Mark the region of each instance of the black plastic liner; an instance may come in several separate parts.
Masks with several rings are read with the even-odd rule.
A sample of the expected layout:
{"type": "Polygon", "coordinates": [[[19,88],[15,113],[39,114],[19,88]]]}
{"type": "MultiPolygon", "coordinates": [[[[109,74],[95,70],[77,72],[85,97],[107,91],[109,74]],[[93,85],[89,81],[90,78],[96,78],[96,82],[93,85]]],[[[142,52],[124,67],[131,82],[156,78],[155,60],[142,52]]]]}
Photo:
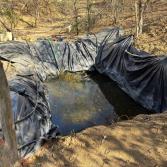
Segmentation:
{"type": "Polygon", "coordinates": [[[78,71],[89,70],[95,63],[95,59],[97,55],[100,44],[102,41],[111,42],[115,40],[120,37],[121,32],[118,28],[110,29],[103,30],[103,32],[97,34],[87,36],[79,39],[73,42],[60,41],[54,41],[50,39],[39,40],[34,43],[24,43],[13,41],[15,42],[5,43],[0,45],[0,57],[11,62],[16,67],[17,73],[22,74],[37,74],[41,80],[45,80],[49,77],[54,77],[65,71],[77,72],[78,71]]]}
{"type": "Polygon", "coordinates": [[[150,110],[154,110],[156,112],[162,112],[167,110],[167,83],[166,85],[167,79],[167,57],[163,56],[159,57],[153,56],[143,51],[139,51],[132,46],[133,42],[133,37],[131,36],[129,37],[119,39],[116,43],[108,44],[102,43],[96,59],[95,65],[97,70],[102,74],[106,75],[117,82],[122,90],[123,90],[138,103],[150,110]]]}
{"type": "Polygon", "coordinates": [[[33,151],[45,140],[47,140],[50,138],[55,138],[58,133],[57,128],[56,126],[52,124],[51,119],[50,109],[49,107],[45,89],[40,81],[36,77],[32,76],[25,77],[21,76],[18,76],[14,78],[16,79],[10,81],[9,83],[11,100],[12,100],[12,108],[14,117],[16,133],[17,139],[18,149],[21,156],[24,156],[33,151]]]}

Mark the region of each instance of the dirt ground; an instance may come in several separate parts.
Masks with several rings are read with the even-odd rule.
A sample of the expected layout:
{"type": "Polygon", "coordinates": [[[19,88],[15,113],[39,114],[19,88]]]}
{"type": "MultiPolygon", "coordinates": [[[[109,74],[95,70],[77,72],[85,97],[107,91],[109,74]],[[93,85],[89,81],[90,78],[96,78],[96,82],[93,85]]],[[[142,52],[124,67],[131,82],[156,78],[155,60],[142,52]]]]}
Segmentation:
{"type": "MultiPolygon", "coordinates": [[[[144,16],[144,26],[143,33],[136,41],[136,47],[140,49],[156,55],[163,55],[167,53],[167,0],[159,0],[145,11],[144,16]]],[[[28,26],[24,22],[20,22],[17,26],[15,30],[15,36],[17,40],[21,40],[34,41],[39,38],[44,37],[50,37],[60,35],[68,39],[76,38],[75,34],[72,32],[69,33],[67,30],[67,26],[71,24],[71,19],[70,15],[64,15],[54,10],[53,15],[51,16],[43,16],[39,22],[37,28],[28,26]],[[52,22],[50,18],[52,18],[52,22]]],[[[111,14],[106,10],[102,13],[102,18],[96,20],[96,24],[92,27],[91,32],[95,33],[107,27],[112,27],[116,26],[120,27],[124,30],[126,35],[135,34],[135,15],[134,6],[130,3],[134,1],[128,0],[124,0],[127,5],[123,12],[119,13],[118,18],[116,25],[113,22],[111,14]],[[128,8],[132,5],[132,9],[128,8]]],[[[24,20],[28,22],[32,22],[32,18],[28,16],[22,16],[24,20]]],[[[84,8],[86,0],[81,0],[80,5],[79,3],[79,8],[84,8]]],[[[79,35],[85,34],[87,31],[81,30],[79,35]]],[[[80,15],[87,15],[81,9],[80,15]]]]}
{"type": "Polygon", "coordinates": [[[167,113],[163,114],[159,114],[150,116],[146,115],[140,115],[132,120],[120,122],[109,126],[100,126],[94,127],[87,129],[80,133],[65,137],[57,141],[47,144],[36,153],[35,156],[31,157],[28,161],[24,161],[24,166],[37,167],[166,167],[167,165],[167,124],[167,113]]]}

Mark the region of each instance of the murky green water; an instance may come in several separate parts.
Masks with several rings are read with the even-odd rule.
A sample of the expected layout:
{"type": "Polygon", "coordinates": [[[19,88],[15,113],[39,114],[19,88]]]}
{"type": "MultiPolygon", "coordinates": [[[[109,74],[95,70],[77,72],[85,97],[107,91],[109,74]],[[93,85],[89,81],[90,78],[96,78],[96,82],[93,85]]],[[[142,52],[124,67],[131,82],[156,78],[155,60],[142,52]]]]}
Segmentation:
{"type": "Polygon", "coordinates": [[[118,120],[130,118],[138,114],[145,113],[149,112],[136,103],[118,87],[116,83],[110,80],[108,77],[102,76],[100,74],[94,73],[85,78],[81,75],[75,74],[68,74],[63,76],[58,79],[51,80],[46,84],[49,90],[49,100],[51,108],[52,114],[52,120],[55,124],[59,126],[60,134],[66,135],[72,132],[77,132],[91,126],[98,125],[106,124],[110,124],[118,120]]]}

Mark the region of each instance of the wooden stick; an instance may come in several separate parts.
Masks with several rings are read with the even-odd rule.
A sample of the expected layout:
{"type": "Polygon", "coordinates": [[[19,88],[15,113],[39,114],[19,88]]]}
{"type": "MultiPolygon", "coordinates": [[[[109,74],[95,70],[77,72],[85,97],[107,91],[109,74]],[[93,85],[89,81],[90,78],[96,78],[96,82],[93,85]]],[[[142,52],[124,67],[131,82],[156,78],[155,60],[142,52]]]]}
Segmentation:
{"type": "Polygon", "coordinates": [[[4,148],[0,150],[0,166],[5,167],[13,167],[16,162],[17,160],[18,162],[18,155],[16,137],[14,123],[12,111],[11,106],[11,102],[10,98],[9,89],[5,73],[3,67],[2,63],[0,61],[0,121],[4,138],[4,144],[0,146],[0,147],[4,148]]]}

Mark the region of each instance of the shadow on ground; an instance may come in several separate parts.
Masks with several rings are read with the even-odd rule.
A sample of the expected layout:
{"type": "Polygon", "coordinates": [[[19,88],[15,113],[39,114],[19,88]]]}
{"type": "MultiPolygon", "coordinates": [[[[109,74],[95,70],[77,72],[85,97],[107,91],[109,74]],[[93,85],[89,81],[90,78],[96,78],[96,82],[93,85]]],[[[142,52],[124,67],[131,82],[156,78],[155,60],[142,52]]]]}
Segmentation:
{"type": "Polygon", "coordinates": [[[27,161],[33,163],[28,166],[54,167],[52,166],[61,167],[110,167],[114,166],[119,167],[166,167],[167,165],[167,130],[166,132],[167,124],[166,120],[167,118],[167,114],[162,114],[158,115],[154,115],[150,116],[144,115],[140,115],[133,119],[134,120],[120,122],[114,125],[110,126],[101,126],[90,128],[80,133],[61,139],[57,142],[53,142],[44,147],[36,153],[37,154],[27,161]]]}

